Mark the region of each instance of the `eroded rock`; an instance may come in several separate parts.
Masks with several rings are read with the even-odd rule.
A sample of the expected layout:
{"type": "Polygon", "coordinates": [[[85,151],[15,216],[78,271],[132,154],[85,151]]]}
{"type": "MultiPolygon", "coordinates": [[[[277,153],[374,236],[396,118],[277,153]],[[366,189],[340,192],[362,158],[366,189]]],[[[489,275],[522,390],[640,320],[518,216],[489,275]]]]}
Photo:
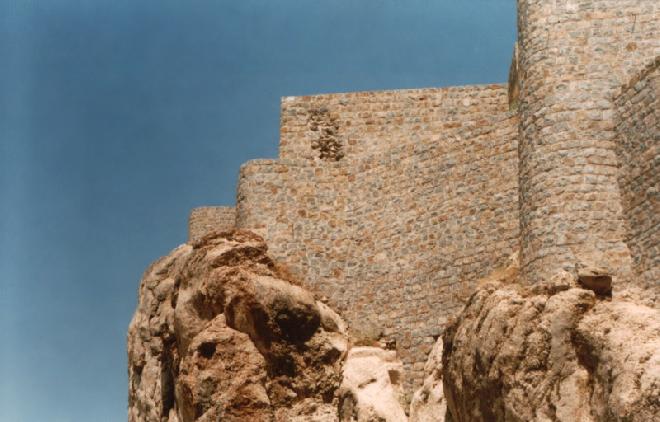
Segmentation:
{"type": "Polygon", "coordinates": [[[259,236],[244,230],[210,234],[190,245],[183,245],[151,266],[141,282],[138,307],[129,328],[128,341],[129,363],[129,421],[141,422],[240,421],[301,421],[305,420],[336,421],[338,400],[336,392],[342,380],[342,365],[348,346],[345,323],[338,315],[307,291],[287,280],[287,275],[278,268],[267,255],[267,247],[259,236]]]}
{"type": "Polygon", "coordinates": [[[438,339],[429,355],[429,356],[424,368],[425,377],[423,386],[414,393],[410,407],[410,422],[445,422],[447,407],[443,389],[442,372],[443,368],[442,364],[443,346],[442,339],[438,339]]]}
{"type": "Polygon", "coordinates": [[[588,288],[580,288],[569,275],[560,275],[545,285],[527,289],[514,285],[485,285],[471,297],[465,309],[444,334],[443,377],[448,409],[454,421],[640,421],[660,420],[660,316],[655,309],[617,298],[611,299],[588,288]]]}
{"type": "Polygon", "coordinates": [[[402,384],[402,363],[396,356],[396,352],[387,350],[378,347],[358,346],[349,350],[344,368],[343,379],[339,393],[340,399],[339,407],[340,422],[375,422],[379,421],[394,422],[406,422],[407,418],[401,403],[403,395],[402,384]]]}
{"type": "MultiPolygon", "coordinates": [[[[375,347],[378,332],[349,350],[348,326],[332,309],[299,286],[267,256],[267,247],[260,237],[245,230],[211,234],[190,245],[183,245],[148,268],[140,286],[139,305],[129,328],[129,422],[255,421],[406,422],[402,387],[403,369],[395,351],[375,347]]],[[[561,271],[547,281],[526,287],[517,282],[517,260],[514,255],[506,267],[481,280],[462,313],[451,323],[433,349],[425,366],[426,378],[410,404],[410,421],[633,421],[660,420],[660,311],[637,303],[621,289],[611,298],[607,274],[599,271],[561,271]]],[[[353,326],[355,332],[369,331],[353,326]]]]}

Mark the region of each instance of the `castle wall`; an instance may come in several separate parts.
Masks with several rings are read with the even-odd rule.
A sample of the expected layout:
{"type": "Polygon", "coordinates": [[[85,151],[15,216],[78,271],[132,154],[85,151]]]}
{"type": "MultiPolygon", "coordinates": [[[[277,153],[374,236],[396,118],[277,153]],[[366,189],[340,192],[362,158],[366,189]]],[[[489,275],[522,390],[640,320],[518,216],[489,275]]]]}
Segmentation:
{"type": "Polygon", "coordinates": [[[422,375],[423,365],[435,338],[442,334],[442,329],[448,318],[459,312],[465,299],[473,290],[476,281],[501,265],[518,247],[517,118],[500,112],[500,120],[488,127],[457,133],[439,134],[412,145],[404,145],[361,161],[358,167],[359,180],[350,185],[351,198],[365,198],[350,202],[353,239],[349,256],[356,263],[347,272],[347,282],[356,288],[352,319],[373,315],[378,326],[383,327],[386,338],[395,339],[411,381],[420,382],[422,375]]]}
{"type": "Polygon", "coordinates": [[[283,263],[296,275],[305,282],[307,287],[319,294],[333,298],[333,303],[344,309],[350,293],[343,282],[343,275],[348,262],[346,252],[349,239],[346,212],[348,199],[347,186],[348,171],[342,164],[330,163],[326,166],[314,167],[305,162],[286,160],[252,160],[242,166],[240,171],[237,201],[237,226],[255,231],[268,241],[270,255],[279,262],[283,263]]]}
{"type": "Polygon", "coordinates": [[[190,213],[188,225],[188,233],[189,241],[193,241],[214,230],[229,230],[235,228],[236,215],[236,211],[234,207],[212,206],[214,207],[204,207],[194,208],[190,213]]]}
{"type": "Polygon", "coordinates": [[[657,77],[651,72],[624,91],[615,103],[614,99],[623,82],[660,53],[660,2],[647,0],[519,0],[519,38],[512,63],[511,84],[287,97],[282,100],[279,160],[254,160],[241,167],[235,225],[259,232],[268,241],[271,255],[345,316],[354,328],[374,324],[382,328],[386,339],[394,342],[408,372],[408,387],[419,384],[426,355],[447,319],[458,312],[477,280],[499,266],[520,247],[523,274],[531,283],[548,277],[560,268],[573,269],[578,264],[608,268],[618,281],[630,279],[633,266],[641,283],[654,284],[658,276],[657,149],[657,113],[657,77]]]}
{"type": "Polygon", "coordinates": [[[507,88],[503,85],[327,95],[283,99],[281,159],[250,161],[241,170],[238,198],[238,226],[253,229],[265,236],[275,259],[284,263],[313,290],[326,297],[356,328],[373,323],[382,328],[387,339],[395,341],[408,373],[409,388],[421,382],[423,362],[447,318],[457,312],[475,280],[499,266],[518,246],[517,117],[509,112],[507,88]]]}
{"type": "Polygon", "coordinates": [[[628,229],[627,243],[631,251],[635,273],[634,282],[658,295],[660,275],[660,195],[658,190],[660,186],[660,57],[655,60],[653,65],[631,81],[616,99],[617,110],[616,114],[617,148],[620,163],[619,182],[623,198],[623,207],[628,229]]]}
{"type": "Polygon", "coordinates": [[[501,95],[506,95],[506,87],[502,85],[472,86],[349,93],[283,98],[281,106],[280,159],[301,159],[310,162],[336,161],[337,154],[325,159],[319,158],[323,145],[336,144],[339,151],[339,160],[350,161],[379,154],[404,144],[415,144],[443,133],[449,134],[470,128],[485,127],[498,118],[497,114],[504,111],[501,95]]]}
{"type": "Polygon", "coordinates": [[[530,284],[550,277],[560,269],[571,270],[580,265],[604,267],[614,275],[616,291],[625,283],[635,283],[657,297],[660,277],[659,137],[660,45],[660,2],[656,0],[518,0],[519,37],[512,60],[509,84],[337,94],[282,98],[280,152],[278,160],[252,160],[241,167],[236,207],[206,207],[193,210],[188,227],[191,241],[216,229],[247,228],[264,236],[270,248],[270,255],[347,319],[354,333],[368,333],[378,326],[389,345],[394,344],[405,365],[407,392],[421,384],[424,362],[448,318],[458,313],[479,279],[505,264],[510,255],[519,249],[523,276],[530,284]]]}
{"type": "Polygon", "coordinates": [[[660,2],[654,0],[518,0],[519,16],[519,71],[521,75],[519,172],[521,195],[521,263],[524,276],[531,282],[546,278],[559,268],[574,268],[576,264],[593,265],[607,268],[615,274],[615,280],[628,278],[630,271],[630,254],[624,241],[626,233],[617,178],[617,157],[615,151],[614,105],[612,100],[615,90],[658,54],[660,47],[660,2]]]}

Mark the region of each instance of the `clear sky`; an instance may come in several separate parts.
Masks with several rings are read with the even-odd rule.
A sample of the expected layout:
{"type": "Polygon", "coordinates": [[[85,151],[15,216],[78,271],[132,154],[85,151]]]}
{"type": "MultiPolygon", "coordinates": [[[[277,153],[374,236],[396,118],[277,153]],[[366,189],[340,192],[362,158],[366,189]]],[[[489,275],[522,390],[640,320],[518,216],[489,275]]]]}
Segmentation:
{"type": "Polygon", "coordinates": [[[149,263],[186,240],[187,213],[194,206],[234,204],[238,166],[247,159],[276,157],[278,140],[279,100],[282,96],[346,91],[445,86],[506,81],[515,33],[515,0],[0,0],[0,422],[125,421],[127,400],[126,330],[135,306],[139,278],[149,263]]]}

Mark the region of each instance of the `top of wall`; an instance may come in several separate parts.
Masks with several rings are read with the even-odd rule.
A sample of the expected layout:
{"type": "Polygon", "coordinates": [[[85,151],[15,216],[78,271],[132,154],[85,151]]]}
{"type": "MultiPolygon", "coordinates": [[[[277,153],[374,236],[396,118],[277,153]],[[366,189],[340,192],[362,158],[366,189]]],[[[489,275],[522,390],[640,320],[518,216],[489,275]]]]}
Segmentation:
{"type": "Polygon", "coordinates": [[[452,87],[344,93],[294,97],[283,97],[281,104],[281,123],[280,158],[290,160],[305,160],[317,164],[341,161],[350,161],[379,154],[396,146],[413,145],[422,140],[437,137],[445,131],[457,132],[490,126],[509,112],[508,91],[506,84],[452,87]]]}
{"type": "Polygon", "coordinates": [[[192,209],[189,216],[188,228],[189,236],[189,241],[194,241],[213,231],[219,230],[221,231],[234,229],[236,221],[236,211],[235,207],[223,206],[206,206],[192,209]]]}

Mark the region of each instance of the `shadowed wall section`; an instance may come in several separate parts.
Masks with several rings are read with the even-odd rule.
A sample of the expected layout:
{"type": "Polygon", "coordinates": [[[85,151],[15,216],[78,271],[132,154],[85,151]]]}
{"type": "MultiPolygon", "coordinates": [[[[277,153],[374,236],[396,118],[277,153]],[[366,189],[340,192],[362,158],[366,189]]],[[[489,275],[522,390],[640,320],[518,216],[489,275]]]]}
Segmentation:
{"type": "Polygon", "coordinates": [[[658,296],[657,288],[660,281],[660,96],[660,56],[653,64],[624,87],[616,100],[617,148],[620,166],[619,181],[623,198],[623,209],[629,231],[626,241],[631,251],[635,273],[634,282],[647,291],[649,295],[658,296]]]}

